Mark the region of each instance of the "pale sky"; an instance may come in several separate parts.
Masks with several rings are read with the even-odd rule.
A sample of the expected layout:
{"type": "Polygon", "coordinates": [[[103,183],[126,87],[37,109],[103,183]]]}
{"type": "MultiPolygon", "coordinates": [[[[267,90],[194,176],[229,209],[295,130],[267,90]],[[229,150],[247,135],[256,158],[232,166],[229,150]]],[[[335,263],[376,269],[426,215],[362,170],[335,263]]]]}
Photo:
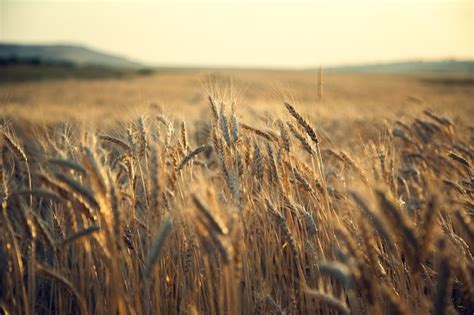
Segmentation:
{"type": "Polygon", "coordinates": [[[284,0],[222,0],[218,1],[166,0],[104,0],[100,1],[84,0],[57,0],[53,1],[35,0],[0,0],[0,41],[23,43],[74,43],[125,56],[137,61],[158,65],[261,66],[274,67],[308,67],[320,65],[333,65],[420,59],[432,60],[441,58],[474,59],[473,38],[474,20],[474,0],[316,0],[312,1],[284,0]]]}

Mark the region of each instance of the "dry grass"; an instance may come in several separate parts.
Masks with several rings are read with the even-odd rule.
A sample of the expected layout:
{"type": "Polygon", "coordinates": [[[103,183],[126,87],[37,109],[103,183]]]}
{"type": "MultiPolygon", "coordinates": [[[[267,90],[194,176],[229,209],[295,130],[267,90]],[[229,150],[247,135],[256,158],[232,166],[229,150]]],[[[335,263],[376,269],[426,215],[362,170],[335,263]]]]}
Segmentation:
{"type": "MultiPolygon", "coordinates": [[[[58,314],[81,313],[112,314],[424,314],[472,313],[474,302],[473,224],[473,130],[459,119],[460,111],[448,119],[435,111],[407,110],[407,118],[370,118],[362,125],[346,120],[353,132],[340,141],[337,126],[327,126],[308,114],[306,106],[281,102],[273,115],[249,115],[222,95],[214,94],[200,118],[175,120],[157,108],[148,108],[146,115],[101,126],[90,126],[74,123],[36,124],[35,137],[21,136],[31,128],[19,120],[3,119],[0,144],[0,177],[2,213],[0,221],[0,312],[12,314],[58,314]]],[[[331,90],[328,86],[323,95],[330,98],[331,90]]],[[[337,111],[338,118],[347,117],[337,111]]]]}

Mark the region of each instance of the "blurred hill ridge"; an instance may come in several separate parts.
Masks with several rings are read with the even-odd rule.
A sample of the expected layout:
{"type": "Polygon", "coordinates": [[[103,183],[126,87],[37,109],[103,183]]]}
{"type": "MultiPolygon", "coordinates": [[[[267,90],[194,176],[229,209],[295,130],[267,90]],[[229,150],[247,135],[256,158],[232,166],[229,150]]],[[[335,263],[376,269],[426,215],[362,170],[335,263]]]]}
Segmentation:
{"type": "Polygon", "coordinates": [[[143,66],[140,63],[132,61],[126,58],[102,52],[82,46],[76,45],[29,45],[5,43],[0,43],[0,63],[5,64],[67,64],[83,66],[86,65],[92,65],[119,68],[138,68],[143,66]]]}
{"type": "MultiPolygon", "coordinates": [[[[90,66],[96,66],[127,69],[152,68],[195,68],[200,69],[215,68],[219,68],[214,66],[210,67],[206,66],[177,65],[172,67],[168,66],[153,65],[136,62],[124,57],[100,51],[80,45],[69,45],[65,44],[57,45],[34,45],[7,43],[0,43],[0,66],[20,64],[35,65],[90,66]]],[[[326,71],[345,72],[376,73],[394,73],[407,74],[430,73],[458,73],[474,75],[474,60],[463,60],[445,59],[447,60],[425,61],[418,60],[412,61],[405,61],[381,63],[372,63],[336,66],[323,67],[326,71]]],[[[309,66],[305,69],[298,69],[312,71],[316,68],[309,66]]],[[[220,68],[233,69],[232,65],[220,68]]]]}

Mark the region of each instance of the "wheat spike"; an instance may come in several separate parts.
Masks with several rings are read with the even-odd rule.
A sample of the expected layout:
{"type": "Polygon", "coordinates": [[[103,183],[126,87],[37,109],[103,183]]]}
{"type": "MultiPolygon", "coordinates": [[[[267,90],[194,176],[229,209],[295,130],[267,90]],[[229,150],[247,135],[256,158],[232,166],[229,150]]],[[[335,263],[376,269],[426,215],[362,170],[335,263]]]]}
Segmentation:
{"type": "Polygon", "coordinates": [[[178,170],[182,170],[185,165],[192,159],[199,154],[211,148],[207,145],[201,145],[190,152],[185,156],[183,158],[179,164],[178,169],[178,170]]]}
{"type": "Polygon", "coordinates": [[[284,104],[288,111],[297,121],[304,129],[308,135],[315,144],[319,144],[319,140],[316,134],[316,133],[306,120],[297,112],[293,106],[286,102],[284,104]]]}
{"type": "Polygon", "coordinates": [[[162,252],[166,241],[168,237],[172,230],[173,224],[173,220],[169,217],[165,217],[161,225],[158,233],[152,244],[150,251],[146,260],[144,271],[144,276],[149,277],[152,271],[152,269],[162,252]]]}
{"type": "Polygon", "coordinates": [[[79,239],[90,235],[99,231],[100,231],[100,227],[96,225],[94,225],[76,232],[60,242],[58,246],[63,246],[67,244],[75,241],[79,239]]]}

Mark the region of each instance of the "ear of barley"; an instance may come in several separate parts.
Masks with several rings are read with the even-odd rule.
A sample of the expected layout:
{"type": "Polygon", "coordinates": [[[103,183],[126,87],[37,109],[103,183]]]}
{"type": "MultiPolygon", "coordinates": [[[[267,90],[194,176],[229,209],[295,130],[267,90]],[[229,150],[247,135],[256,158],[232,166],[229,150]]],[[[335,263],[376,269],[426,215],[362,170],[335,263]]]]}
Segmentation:
{"type": "Polygon", "coordinates": [[[178,170],[182,170],[185,165],[192,159],[199,154],[205,151],[210,148],[208,145],[201,145],[190,152],[183,158],[179,164],[178,169],[178,170]]]}
{"type": "Polygon", "coordinates": [[[244,163],[241,155],[237,150],[236,155],[237,155],[235,165],[236,163],[237,167],[239,177],[243,175],[244,171],[244,163]]]}
{"type": "Polygon", "coordinates": [[[214,150],[217,154],[220,160],[223,161],[224,159],[224,149],[223,142],[221,138],[218,133],[216,128],[215,127],[212,133],[213,148],[214,150]]]}
{"type": "Polygon", "coordinates": [[[124,150],[130,152],[131,152],[131,148],[130,145],[129,145],[123,141],[117,138],[105,135],[102,135],[98,137],[100,140],[112,143],[118,146],[124,150]]]}
{"type": "Polygon", "coordinates": [[[130,158],[130,155],[127,153],[123,153],[125,154],[120,154],[115,157],[115,158],[111,160],[110,165],[110,166],[112,170],[116,168],[117,166],[122,164],[121,162],[127,159],[128,158],[130,158]]]}
{"type": "Polygon", "coordinates": [[[343,286],[347,289],[351,286],[352,282],[352,275],[349,267],[345,264],[338,262],[332,262],[322,261],[318,263],[318,270],[322,273],[320,274],[325,274],[337,278],[343,286]]]}
{"type": "Polygon", "coordinates": [[[384,192],[380,190],[376,190],[376,194],[378,198],[381,207],[385,212],[392,219],[391,221],[394,227],[401,229],[403,235],[408,242],[412,247],[414,253],[419,253],[421,249],[420,244],[415,234],[413,225],[406,217],[386,196],[384,192]]]}
{"type": "Polygon", "coordinates": [[[173,225],[173,221],[170,217],[166,217],[163,221],[161,225],[157,235],[152,244],[150,251],[146,260],[144,271],[144,275],[147,279],[150,275],[153,267],[157,261],[161,254],[164,248],[165,243],[172,230],[173,225]]]}
{"type": "Polygon", "coordinates": [[[167,127],[171,124],[167,118],[163,115],[158,115],[156,118],[158,122],[160,122],[166,127],[167,127]]]}
{"type": "Polygon", "coordinates": [[[311,194],[315,194],[315,193],[309,182],[296,170],[292,173],[294,173],[295,177],[303,189],[307,192],[311,194]]]}
{"type": "Polygon", "coordinates": [[[98,209],[99,205],[96,199],[93,194],[90,190],[83,186],[78,182],[71,178],[63,174],[59,173],[55,173],[54,176],[57,179],[61,182],[65,184],[72,192],[77,194],[84,198],[94,209],[98,209]]]}
{"type": "Polygon", "coordinates": [[[341,155],[341,154],[330,148],[328,148],[322,151],[323,154],[327,154],[326,153],[332,156],[338,160],[342,162],[345,162],[344,158],[341,155]]]}
{"type": "MultiPolygon", "coordinates": [[[[25,164],[26,168],[28,189],[32,191],[32,178],[30,170],[30,166],[28,162],[28,159],[25,153],[21,147],[8,135],[4,132],[3,133],[3,138],[9,148],[14,152],[15,156],[25,164]]],[[[31,209],[33,206],[33,199],[31,194],[30,196],[29,201],[29,205],[31,209]]],[[[0,154],[4,154],[1,151],[0,154]]]]}
{"type": "Polygon", "coordinates": [[[81,165],[76,162],[70,160],[60,159],[50,159],[49,158],[48,163],[65,168],[73,170],[83,175],[87,175],[87,172],[85,168],[81,165]]]}
{"type": "Polygon", "coordinates": [[[6,133],[4,131],[3,136],[5,142],[10,150],[15,154],[17,158],[25,163],[28,163],[28,160],[26,155],[22,148],[6,133]]]}
{"type": "Polygon", "coordinates": [[[196,207],[205,219],[206,221],[208,226],[210,226],[212,231],[216,232],[221,235],[225,235],[228,234],[228,229],[225,225],[220,218],[213,214],[211,210],[209,208],[197,195],[193,194],[192,196],[192,200],[196,207]]]}
{"type": "Polygon", "coordinates": [[[227,119],[224,110],[222,106],[220,114],[220,120],[219,118],[220,124],[220,128],[221,126],[222,133],[227,145],[227,147],[230,147],[231,142],[228,125],[227,119]]]}
{"type": "Polygon", "coordinates": [[[354,191],[349,191],[349,193],[358,206],[362,209],[365,215],[378,233],[382,236],[387,243],[391,250],[394,250],[394,246],[391,239],[389,232],[387,231],[385,223],[372,211],[359,194],[354,191]]]}
{"type": "Polygon", "coordinates": [[[268,199],[265,199],[267,209],[270,214],[275,218],[283,233],[283,235],[285,239],[288,243],[295,263],[297,268],[301,267],[300,266],[300,258],[296,242],[290,230],[289,229],[288,225],[284,216],[275,210],[272,205],[268,199]]]}
{"type": "Polygon", "coordinates": [[[166,147],[167,146],[170,144],[172,136],[174,132],[174,130],[173,123],[167,119],[167,118],[162,115],[158,115],[157,118],[157,120],[163,124],[167,129],[167,134],[165,142],[166,147]]]}
{"type": "Polygon", "coordinates": [[[283,122],[280,120],[279,119],[278,123],[280,130],[280,134],[281,142],[283,146],[287,152],[290,152],[291,143],[289,137],[288,133],[283,122]]]}
{"type": "Polygon", "coordinates": [[[128,144],[130,148],[130,155],[135,156],[136,156],[137,148],[138,148],[137,144],[135,140],[134,133],[131,126],[127,128],[127,138],[128,144]]]}
{"type": "Polygon", "coordinates": [[[159,198],[161,189],[159,181],[159,165],[158,167],[159,161],[157,147],[154,145],[151,146],[150,168],[151,192],[150,194],[151,198],[151,203],[152,211],[157,211],[159,198]]]}
{"type": "Polygon", "coordinates": [[[265,129],[264,132],[270,137],[273,142],[279,142],[280,137],[279,136],[276,132],[270,129],[265,129]]]}
{"type": "Polygon", "coordinates": [[[455,161],[466,167],[470,169],[471,167],[468,161],[459,155],[452,151],[451,150],[448,154],[449,157],[455,161]]]}
{"type": "MultiPolygon", "coordinates": [[[[113,229],[115,241],[118,247],[121,248],[122,244],[121,239],[122,241],[123,230],[122,225],[123,217],[119,207],[119,203],[117,193],[115,185],[111,184],[109,190],[109,196],[110,202],[109,200],[111,210],[113,217],[113,229]]],[[[109,182],[112,182],[112,176],[109,170],[107,174],[109,182]]]]}
{"type": "Polygon", "coordinates": [[[287,122],[287,124],[291,132],[295,137],[300,142],[303,147],[310,155],[314,155],[315,153],[313,149],[302,134],[298,131],[294,125],[289,122],[287,122]]]}
{"type": "MultiPolygon", "coordinates": [[[[457,209],[459,210],[455,211],[455,216],[458,221],[470,239],[470,240],[474,242],[474,228],[473,219],[468,215],[466,211],[461,210],[457,209]]],[[[470,207],[473,208],[474,208],[474,207],[470,207]]]]}
{"type": "Polygon", "coordinates": [[[226,178],[228,182],[228,186],[231,193],[234,199],[238,202],[239,202],[239,183],[238,168],[237,170],[233,170],[230,172],[226,171],[226,178]]]}
{"type": "Polygon", "coordinates": [[[187,152],[189,150],[187,134],[186,125],[185,121],[184,120],[181,124],[181,139],[184,151],[187,152]]]}
{"type": "MultiPolygon", "coordinates": [[[[274,184],[279,185],[280,183],[280,179],[274,158],[273,153],[273,151],[271,145],[267,142],[266,144],[269,161],[270,162],[271,172],[270,172],[272,180],[274,181],[274,184]]],[[[281,186],[278,187],[281,188],[281,186]]]]}
{"type": "MultiPolygon", "coordinates": [[[[31,218],[30,212],[31,212],[25,204],[23,200],[20,200],[19,205],[20,203],[19,208],[20,220],[24,228],[25,233],[31,242],[34,242],[37,236],[36,227],[33,222],[31,218]]],[[[27,254],[30,256],[31,252],[27,254]]],[[[29,251],[30,249],[32,250],[34,248],[30,248],[29,251]]]]}
{"type": "Polygon", "coordinates": [[[309,288],[305,288],[304,292],[317,300],[321,303],[331,307],[335,309],[341,313],[342,314],[347,314],[347,315],[351,314],[350,309],[346,306],[344,302],[331,295],[328,294],[321,291],[315,290],[309,288]]]}
{"type": "MultiPolygon", "coordinates": [[[[88,218],[93,221],[97,219],[89,205],[84,203],[81,198],[76,198],[65,188],[63,184],[56,180],[51,178],[44,174],[37,174],[38,179],[47,187],[52,190],[56,192],[67,204],[72,199],[78,202],[81,206],[76,209],[82,212],[88,218]]],[[[74,225],[74,221],[70,215],[70,210],[77,210],[75,209],[69,209],[65,213],[68,215],[71,226],[68,226],[68,228],[72,228],[74,225]]]]}
{"type": "Polygon", "coordinates": [[[83,163],[88,172],[90,179],[91,177],[91,182],[93,186],[93,190],[97,190],[102,196],[106,196],[107,190],[106,185],[103,177],[102,172],[94,156],[94,155],[90,149],[86,147],[82,151],[83,156],[82,157],[83,163]]]}
{"type": "Polygon", "coordinates": [[[448,187],[452,189],[453,189],[461,194],[466,194],[466,190],[456,183],[447,179],[443,179],[443,183],[448,187]]]}
{"type": "Polygon", "coordinates": [[[368,183],[368,180],[365,174],[349,156],[349,155],[344,152],[345,151],[341,151],[340,150],[339,155],[349,167],[351,167],[354,172],[366,183],[368,183]]]}
{"type": "Polygon", "coordinates": [[[94,225],[76,232],[66,238],[59,243],[59,246],[63,246],[67,244],[75,241],[79,239],[90,235],[99,231],[100,227],[98,225],[94,225]]]}
{"type": "Polygon", "coordinates": [[[293,106],[286,102],[284,104],[288,111],[297,121],[304,129],[308,135],[315,144],[319,144],[319,140],[316,134],[316,133],[306,120],[297,112],[293,106]]]}
{"type": "Polygon", "coordinates": [[[191,271],[193,267],[192,262],[193,264],[193,251],[195,246],[194,242],[194,235],[189,237],[189,238],[185,240],[185,250],[183,260],[183,271],[185,276],[187,276],[191,271]]]}
{"type": "Polygon", "coordinates": [[[231,244],[226,236],[220,236],[216,234],[211,232],[209,235],[210,239],[211,239],[212,243],[218,251],[221,257],[224,264],[229,264],[233,253],[231,244]]]}
{"type": "Polygon", "coordinates": [[[423,113],[429,117],[436,121],[442,125],[447,126],[453,126],[453,123],[448,119],[444,117],[441,117],[436,115],[432,112],[429,110],[424,110],[423,113]]]}
{"type": "Polygon", "coordinates": [[[463,154],[469,157],[471,160],[474,159],[474,152],[471,150],[465,145],[458,143],[454,143],[453,145],[453,149],[454,148],[463,154]]]}
{"type": "Polygon", "coordinates": [[[438,199],[433,195],[428,201],[427,206],[423,214],[423,221],[421,225],[420,233],[421,243],[421,248],[428,248],[431,241],[432,236],[432,232],[435,226],[436,221],[438,213],[438,199]]]}
{"type": "Polygon", "coordinates": [[[139,155],[142,156],[145,154],[145,150],[147,149],[148,145],[147,140],[147,136],[146,131],[144,118],[141,115],[138,119],[138,125],[139,143],[139,155]]]}
{"type": "Polygon", "coordinates": [[[57,181],[48,176],[48,175],[40,173],[36,175],[40,181],[42,183],[48,188],[56,192],[59,196],[65,200],[68,200],[69,196],[69,191],[65,189],[63,185],[62,185],[57,181]]]}
{"type": "Polygon", "coordinates": [[[303,208],[301,210],[307,229],[310,235],[311,236],[312,236],[318,233],[318,231],[319,231],[315,220],[312,214],[307,211],[303,208]]]}
{"type": "Polygon", "coordinates": [[[257,135],[269,141],[273,141],[272,137],[267,133],[261,130],[250,126],[243,123],[239,123],[239,126],[243,129],[252,132],[257,135]]]}
{"type": "Polygon", "coordinates": [[[263,160],[260,149],[257,143],[255,141],[254,144],[253,165],[253,171],[258,181],[259,185],[263,184],[264,175],[263,160]]]}
{"type": "Polygon", "coordinates": [[[237,118],[234,112],[232,115],[232,135],[233,139],[232,139],[234,143],[237,143],[239,139],[239,135],[238,122],[237,118]]]}
{"type": "MultiPolygon", "coordinates": [[[[342,226],[338,226],[335,230],[335,236],[345,244],[348,251],[351,256],[356,257],[360,257],[359,243],[358,245],[356,241],[356,240],[353,239],[351,234],[348,232],[346,228],[342,226]]],[[[361,241],[364,241],[363,237],[361,237],[361,241]]],[[[362,227],[361,230],[363,230],[362,227]]],[[[363,234],[362,232],[361,235],[363,234]]]]}
{"type": "Polygon", "coordinates": [[[211,110],[215,124],[219,119],[218,108],[217,104],[212,96],[209,96],[208,98],[211,106],[211,110]]]}
{"type": "Polygon", "coordinates": [[[31,214],[33,219],[34,224],[37,226],[39,234],[43,237],[45,241],[51,248],[56,249],[56,242],[55,242],[53,237],[49,231],[47,227],[45,222],[40,218],[38,214],[31,210],[31,214]]]}

